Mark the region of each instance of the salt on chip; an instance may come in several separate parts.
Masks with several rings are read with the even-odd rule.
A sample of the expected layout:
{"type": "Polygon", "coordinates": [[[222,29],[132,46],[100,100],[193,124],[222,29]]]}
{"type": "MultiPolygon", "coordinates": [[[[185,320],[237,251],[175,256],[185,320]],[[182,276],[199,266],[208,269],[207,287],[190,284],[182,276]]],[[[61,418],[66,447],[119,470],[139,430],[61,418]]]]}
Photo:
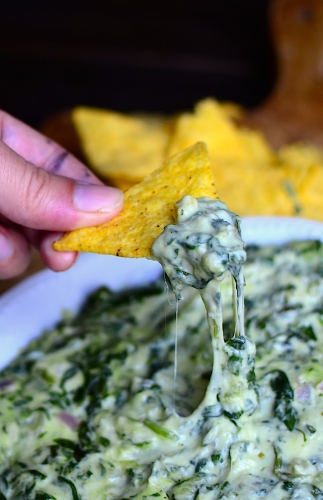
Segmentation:
{"type": "Polygon", "coordinates": [[[54,249],[68,251],[73,250],[137,258],[142,257],[150,257],[152,244],[161,233],[166,225],[174,223],[175,204],[186,194],[196,198],[204,197],[217,198],[212,171],[206,145],[202,143],[198,143],[166,160],[162,166],[147,177],[139,184],[135,185],[125,192],[123,211],[114,219],[100,226],[81,229],[66,233],[60,241],[54,243],[54,249]]]}
{"type": "Polygon", "coordinates": [[[161,165],[165,157],[165,150],[168,143],[171,126],[171,121],[161,117],[133,117],[112,111],[86,107],[76,107],[72,113],[72,119],[81,142],[82,148],[93,170],[104,179],[114,177],[132,182],[138,182],[161,165]]]}

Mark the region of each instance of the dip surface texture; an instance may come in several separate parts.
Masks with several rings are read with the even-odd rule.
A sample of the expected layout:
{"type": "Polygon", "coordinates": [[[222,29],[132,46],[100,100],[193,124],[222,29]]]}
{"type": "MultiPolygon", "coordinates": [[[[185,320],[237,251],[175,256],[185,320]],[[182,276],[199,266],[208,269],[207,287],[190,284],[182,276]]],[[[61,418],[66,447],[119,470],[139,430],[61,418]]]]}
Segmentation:
{"type": "Polygon", "coordinates": [[[283,247],[249,247],[245,273],[245,335],[234,335],[230,275],[221,282],[224,340],[220,356],[225,363],[215,368],[221,375],[221,386],[212,394],[212,377],[213,353],[204,305],[197,291],[189,288],[183,290],[185,300],[179,301],[178,330],[178,369],[174,403],[174,360],[175,320],[174,307],[169,304],[163,280],[144,288],[113,293],[106,289],[100,289],[89,297],[77,317],[65,319],[53,330],[33,341],[0,375],[0,499],[114,500],[143,499],[203,500],[264,498],[274,500],[294,498],[301,500],[323,500],[323,478],[323,250],[320,242],[293,242],[283,247]]]}

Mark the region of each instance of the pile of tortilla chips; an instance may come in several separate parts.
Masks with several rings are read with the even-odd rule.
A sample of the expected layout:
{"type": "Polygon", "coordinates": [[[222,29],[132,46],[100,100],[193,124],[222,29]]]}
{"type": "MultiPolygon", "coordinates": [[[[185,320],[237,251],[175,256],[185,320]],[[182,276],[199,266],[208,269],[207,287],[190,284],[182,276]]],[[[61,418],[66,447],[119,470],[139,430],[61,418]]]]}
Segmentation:
{"type": "Polygon", "coordinates": [[[172,118],[145,116],[128,116],[113,112],[82,107],[76,108],[73,113],[73,120],[85,153],[93,170],[107,182],[124,190],[137,183],[161,165],[162,161],[201,140],[207,144],[219,197],[225,201],[230,209],[240,215],[295,215],[323,221],[323,150],[304,144],[296,144],[285,146],[277,151],[273,150],[260,132],[238,127],[234,121],[243,114],[242,109],[233,104],[221,104],[213,99],[207,99],[198,103],[192,113],[184,113],[172,118]]]}

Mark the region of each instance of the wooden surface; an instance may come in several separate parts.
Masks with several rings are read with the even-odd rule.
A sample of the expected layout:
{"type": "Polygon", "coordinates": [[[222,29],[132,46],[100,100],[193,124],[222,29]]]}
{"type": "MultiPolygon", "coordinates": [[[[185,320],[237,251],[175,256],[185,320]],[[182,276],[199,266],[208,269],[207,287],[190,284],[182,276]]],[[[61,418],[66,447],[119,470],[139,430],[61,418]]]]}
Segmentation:
{"type": "Polygon", "coordinates": [[[272,146],[278,147],[284,144],[303,140],[323,147],[323,47],[323,0],[273,0],[270,6],[270,23],[275,48],[278,74],[274,89],[262,105],[247,114],[241,123],[248,127],[262,130],[272,146]]]}

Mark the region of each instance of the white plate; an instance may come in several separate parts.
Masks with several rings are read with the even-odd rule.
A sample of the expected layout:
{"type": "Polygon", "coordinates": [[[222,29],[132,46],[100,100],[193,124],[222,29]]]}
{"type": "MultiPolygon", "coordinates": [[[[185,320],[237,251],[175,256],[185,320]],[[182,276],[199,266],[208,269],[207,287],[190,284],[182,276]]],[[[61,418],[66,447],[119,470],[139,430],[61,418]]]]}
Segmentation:
{"type": "MultiPolygon", "coordinates": [[[[6,365],[29,340],[39,334],[43,329],[52,327],[60,318],[62,310],[67,309],[73,311],[77,311],[86,295],[101,285],[105,285],[115,290],[125,286],[142,284],[156,279],[161,271],[160,264],[144,259],[126,259],[115,257],[90,254],[82,254],[76,265],[69,271],[57,274],[46,269],[27,279],[4,294],[0,298],[0,368],[6,365]]],[[[323,241],[323,223],[303,219],[276,217],[248,217],[243,219],[242,226],[242,235],[246,243],[264,244],[269,243],[283,243],[291,239],[318,239],[323,241]]]]}

